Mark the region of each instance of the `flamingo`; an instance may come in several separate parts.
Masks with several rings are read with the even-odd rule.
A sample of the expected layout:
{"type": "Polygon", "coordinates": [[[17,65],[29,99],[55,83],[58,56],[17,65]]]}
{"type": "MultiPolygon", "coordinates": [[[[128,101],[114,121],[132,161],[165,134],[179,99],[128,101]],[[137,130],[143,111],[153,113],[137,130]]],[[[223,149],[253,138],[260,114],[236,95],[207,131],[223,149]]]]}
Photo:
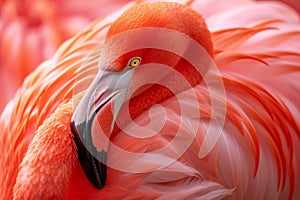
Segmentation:
{"type": "Polygon", "coordinates": [[[141,198],[188,199],[300,199],[300,165],[299,117],[300,108],[298,100],[300,70],[298,65],[300,58],[298,41],[300,36],[299,16],[289,8],[275,3],[259,3],[251,1],[227,1],[223,4],[216,1],[189,1],[185,4],[165,2],[155,3],[133,3],[104,19],[95,21],[85,30],[63,44],[51,59],[43,63],[29,75],[13,99],[5,108],[1,116],[0,125],[2,132],[0,140],[1,199],[98,199],[136,199],[141,198]],[[148,46],[161,44],[160,48],[145,48],[121,52],[125,49],[140,43],[144,39],[148,46]],[[175,52],[166,51],[169,43],[175,52]],[[163,70],[155,71],[153,67],[163,70]]]}

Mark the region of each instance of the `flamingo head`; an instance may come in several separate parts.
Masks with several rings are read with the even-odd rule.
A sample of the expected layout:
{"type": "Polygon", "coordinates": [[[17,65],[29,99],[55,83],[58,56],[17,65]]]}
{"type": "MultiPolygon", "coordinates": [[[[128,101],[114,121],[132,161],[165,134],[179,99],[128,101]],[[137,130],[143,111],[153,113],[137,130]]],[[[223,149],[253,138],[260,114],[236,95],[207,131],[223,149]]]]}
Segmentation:
{"type": "Polygon", "coordinates": [[[166,2],[156,3],[142,3],[134,5],[122,14],[109,28],[106,39],[101,47],[101,52],[99,62],[99,71],[75,110],[71,122],[71,127],[78,150],[78,157],[84,171],[88,178],[96,188],[103,188],[106,182],[107,154],[111,138],[127,123],[152,106],[172,96],[176,93],[200,83],[202,79],[201,72],[185,59],[186,55],[200,61],[204,54],[213,57],[213,47],[210,33],[201,15],[187,6],[176,3],[166,2]],[[201,46],[201,50],[197,50],[196,45],[201,46]]]}

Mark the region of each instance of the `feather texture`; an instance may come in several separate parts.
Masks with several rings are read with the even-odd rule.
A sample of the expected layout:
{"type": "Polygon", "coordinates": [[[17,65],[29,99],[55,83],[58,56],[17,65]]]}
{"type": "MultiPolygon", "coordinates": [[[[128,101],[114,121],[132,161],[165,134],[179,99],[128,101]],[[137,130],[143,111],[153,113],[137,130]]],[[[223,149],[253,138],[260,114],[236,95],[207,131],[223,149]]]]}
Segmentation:
{"type": "Polygon", "coordinates": [[[49,140],[54,142],[62,138],[68,140],[66,160],[57,159],[57,163],[66,162],[69,167],[60,169],[57,174],[53,174],[53,179],[59,179],[58,185],[51,185],[56,189],[27,187],[26,179],[33,176],[34,170],[45,170],[35,159],[42,158],[56,159],[55,152],[51,153],[51,146],[40,146],[40,140],[48,140],[47,135],[40,131],[52,126],[67,133],[66,125],[68,120],[55,123],[54,117],[72,116],[72,99],[74,93],[82,92],[73,90],[88,85],[97,71],[97,45],[102,42],[111,23],[119,16],[121,12],[135,3],[101,20],[96,20],[85,30],[63,44],[52,58],[41,65],[27,78],[13,100],[6,107],[0,118],[0,128],[2,132],[0,140],[0,167],[3,171],[0,175],[1,187],[0,199],[10,199],[13,195],[17,199],[28,192],[40,192],[51,197],[74,199],[84,196],[88,199],[96,198],[133,199],[141,198],[182,199],[298,199],[300,195],[300,164],[300,108],[298,100],[300,88],[299,80],[300,74],[300,42],[300,33],[299,16],[289,8],[280,4],[270,2],[238,1],[206,0],[188,2],[190,6],[205,17],[209,28],[212,32],[215,54],[214,61],[220,72],[227,97],[211,95],[204,82],[167,100],[140,115],[131,123],[127,125],[125,131],[134,131],[132,136],[121,130],[112,140],[113,146],[109,152],[109,164],[119,168],[108,168],[108,178],[106,186],[101,190],[95,189],[87,180],[74,154],[74,144],[70,141],[71,135],[57,135],[49,140]],[[226,107],[226,118],[222,132],[216,143],[211,143],[211,149],[205,157],[198,157],[211,121],[221,119],[222,112],[212,112],[212,100],[226,107]],[[155,124],[160,124],[165,119],[158,134],[148,138],[134,137],[138,134],[151,134],[143,131],[145,126],[150,127],[155,124]],[[182,115],[179,104],[188,110],[189,115],[182,115]],[[192,101],[190,97],[195,97],[197,104],[192,101]],[[77,82],[81,76],[88,77],[77,82]],[[91,60],[85,60],[88,54],[91,60]],[[150,116],[151,122],[147,120],[150,116]]]}

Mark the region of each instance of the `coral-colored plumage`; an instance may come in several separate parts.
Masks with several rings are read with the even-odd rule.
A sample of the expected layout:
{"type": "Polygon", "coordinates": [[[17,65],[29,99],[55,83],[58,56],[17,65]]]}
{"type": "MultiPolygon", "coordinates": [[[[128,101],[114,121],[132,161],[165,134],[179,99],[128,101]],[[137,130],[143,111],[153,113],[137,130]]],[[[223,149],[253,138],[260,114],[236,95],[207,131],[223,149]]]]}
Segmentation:
{"type": "MultiPolygon", "coordinates": [[[[76,199],[84,197],[88,199],[97,198],[134,199],[142,197],[176,199],[223,199],[300,199],[300,173],[300,106],[299,102],[300,82],[300,42],[300,32],[299,15],[291,9],[273,2],[236,1],[208,0],[191,2],[189,6],[203,15],[211,32],[214,49],[214,61],[221,74],[226,93],[226,102],[219,96],[210,96],[210,91],[201,83],[179,95],[181,103],[185,103],[191,114],[200,111],[200,126],[188,149],[176,160],[171,156],[181,150],[185,141],[192,137],[188,124],[194,124],[192,116],[181,116],[177,108],[177,99],[173,96],[159,103],[163,106],[156,106],[136,117],[135,123],[142,125],[149,123],[144,120],[151,116],[152,122],[157,123],[165,118],[164,127],[157,136],[149,138],[135,138],[120,131],[110,140],[128,152],[151,152],[167,146],[173,137],[172,133],[177,131],[183,117],[184,125],[179,140],[168,146],[170,155],[156,153],[143,155],[136,160],[127,160],[112,149],[108,153],[109,162],[133,170],[141,171],[145,168],[158,169],[150,172],[132,173],[108,168],[106,186],[100,190],[93,187],[86,177],[78,161],[72,135],[69,125],[73,111],[82,94],[74,95],[73,89],[84,83],[89,83],[97,70],[99,52],[96,48],[104,39],[110,24],[116,20],[121,11],[94,22],[85,30],[63,44],[52,58],[39,66],[25,81],[13,100],[7,105],[0,118],[0,128],[2,132],[0,136],[0,199],[10,199],[35,198],[39,197],[76,199]],[[226,120],[220,137],[212,150],[203,158],[198,156],[211,117],[219,114],[211,112],[211,98],[226,106],[226,120]],[[190,103],[190,97],[195,93],[199,106],[190,103]],[[78,83],[77,79],[85,73],[91,77],[78,83]],[[170,165],[164,165],[167,160],[172,160],[170,165]],[[86,55],[93,59],[86,62],[86,55]]],[[[119,27],[126,26],[126,21],[121,21],[119,27]]],[[[136,128],[135,132],[139,133],[145,130],[136,128]]],[[[124,10],[137,3],[131,3],[124,10]]],[[[134,125],[129,122],[128,129],[134,125]]]]}

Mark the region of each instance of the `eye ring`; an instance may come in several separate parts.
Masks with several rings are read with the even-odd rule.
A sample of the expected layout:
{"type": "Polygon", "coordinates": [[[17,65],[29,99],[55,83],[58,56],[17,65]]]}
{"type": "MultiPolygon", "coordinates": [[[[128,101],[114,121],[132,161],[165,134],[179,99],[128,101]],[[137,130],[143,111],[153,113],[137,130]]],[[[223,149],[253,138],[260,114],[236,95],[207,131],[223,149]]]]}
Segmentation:
{"type": "Polygon", "coordinates": [[[140,65],[141,63],[142,58],[140,57],[134,57],[129,60],[127,65],[130,67],[134,68],[140,65]]]}

